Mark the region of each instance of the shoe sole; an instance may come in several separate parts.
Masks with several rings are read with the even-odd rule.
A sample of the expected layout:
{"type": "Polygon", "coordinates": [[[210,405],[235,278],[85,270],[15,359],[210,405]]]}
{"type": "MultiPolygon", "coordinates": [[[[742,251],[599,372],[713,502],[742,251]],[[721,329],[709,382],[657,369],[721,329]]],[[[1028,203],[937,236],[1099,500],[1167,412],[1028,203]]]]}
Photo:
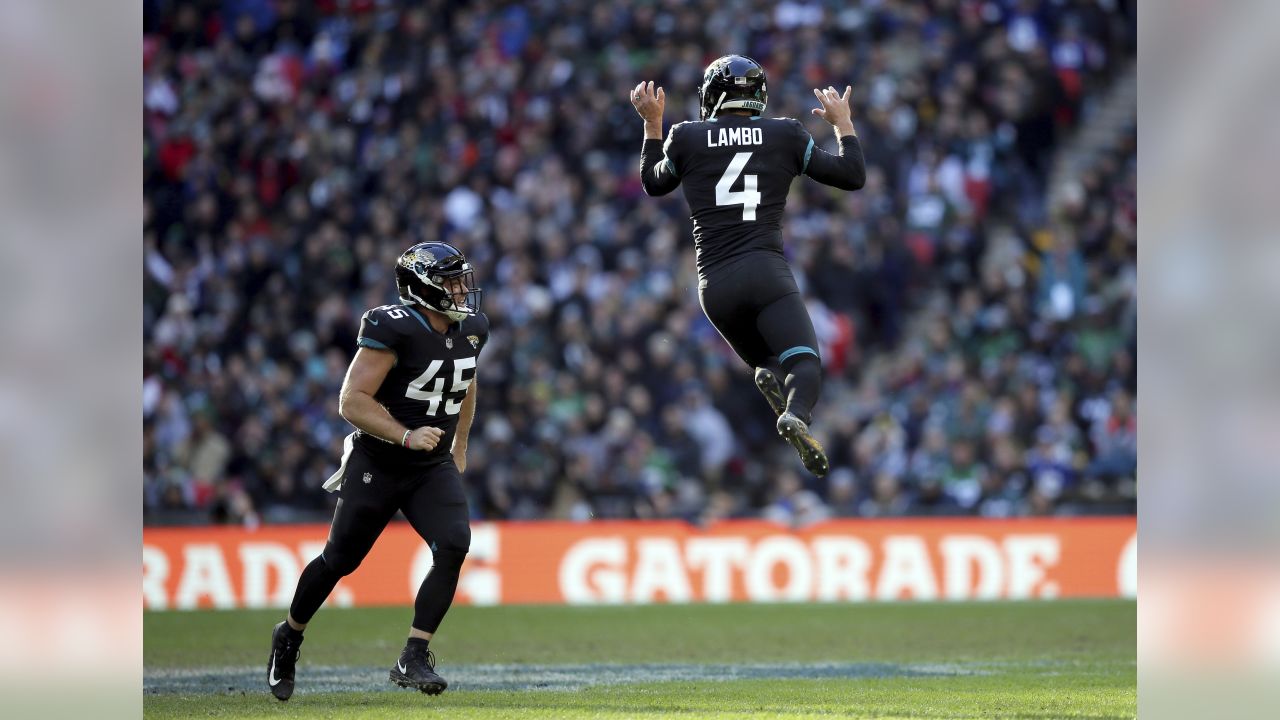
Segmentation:
{"type": "Polygon", "coordinates": [[[762,369],[757,371],[754,378],[756,386],[765,398],[776,416],[780,416],[785,410],[785,402],[781,388],[776,377],[771,371],[762,369]]]}
{"type": "Polygon", "coordinates": [[[781,421],[778,428],[779,432],[796,451],[806,469],[813,474],[819,477],[825,476],[829,469],[828,460],[822,447],[800,424],[798,419],[793,421],[789,419],[781,421]]]}
{"type": "Polygon", "coordinates": [[[418,682],[413,680],[393,669],[390,673],[389,677],[391,682],[403,688],[407,688],[416,689],[428,695],[439,695],[447,688],[448,684],[442,680],[441,682],[418,682]]]}

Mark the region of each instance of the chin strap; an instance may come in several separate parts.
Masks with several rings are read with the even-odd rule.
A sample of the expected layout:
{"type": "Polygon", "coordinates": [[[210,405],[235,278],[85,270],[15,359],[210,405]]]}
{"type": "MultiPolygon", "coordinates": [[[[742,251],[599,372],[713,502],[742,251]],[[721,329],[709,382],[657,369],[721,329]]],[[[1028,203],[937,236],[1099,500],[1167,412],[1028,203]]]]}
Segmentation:
{"type": "Polygon", "coordinates": [[[708,119],[715,118],[718,111],[726,96],[727,92],[722,92],[719,98],[711,112],[708,119]]]}

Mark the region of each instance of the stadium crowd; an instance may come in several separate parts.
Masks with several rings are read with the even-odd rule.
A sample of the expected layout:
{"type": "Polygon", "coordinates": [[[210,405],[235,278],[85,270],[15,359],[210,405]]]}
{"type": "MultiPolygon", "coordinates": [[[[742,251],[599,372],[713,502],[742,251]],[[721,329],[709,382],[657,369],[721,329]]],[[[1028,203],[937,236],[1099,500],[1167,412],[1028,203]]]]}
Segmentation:
{"type": "Polygon", "coordinates": [[[408,245],[430,238],[455,243],[473,260],[494,333],[480,360],[477,414],[466,476],[477,518],[769,518],[796,525],[835,516],[958,514],[994,516],[1132,511],[1136,490],[1136,142],[1133,137],[1086,169],[1061,204],[1046,200],[1053,155],[1135,51],[1134,3],[1121,0],[947,0],[865,3],[732,0],[476,2],[355,0],[149,0],[144,3],[144,501],[146,522],[280,522],[327,519],[336,499],[321,490],[349,430],[335,402],[364,309],[394,301],[392,262],[408,245]],[[643,196],[638,180],[640,124],[625,95],[639,79],[654,79],[668,90],[667,123],[696,116],[696,87],[706,62],[729,51],[752,55],[770,71],[768,115],[798,117],[831,150],[831,132],[808,114],[814,86],[854,84],[854,118],[868,161],[868,185],[850,196],[801,180],[784,219],[787,247],[820,336],[826,381],[814,424],[833,465],[823,480],[804,474],[743,367],[699,311],[687,206],[678,194],[658,200],[643,196]]]}

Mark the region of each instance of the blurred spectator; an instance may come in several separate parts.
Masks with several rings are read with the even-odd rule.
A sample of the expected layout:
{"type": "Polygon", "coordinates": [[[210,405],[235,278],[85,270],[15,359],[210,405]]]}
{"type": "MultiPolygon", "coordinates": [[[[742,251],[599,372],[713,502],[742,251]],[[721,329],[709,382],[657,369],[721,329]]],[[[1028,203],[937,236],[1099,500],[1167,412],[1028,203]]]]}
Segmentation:
{"type": "Polygon", "coordinates": [[[337,463],[347,427],[335,404],[362,310],[395,300],[389,270],[403,248],[427,237],[457,243],[475,264],[495,332],[479,371],[479,404],[467,480],[475,514],[488,518],[678,517],[705,522],[772,512],[794,524],[824,515],[956,512],[1000,515],[1132,509],[1079,490],[1081,479],[1119,485],[1137,480],[1132,401],[1136,388],[1136,143],[1131,136],[1071,178],[1062,207],[1047,204],[1051,165],[1113,77],[1134,56],[1136,17],[1132,1],[950,0],[933,3],[761,3],[750,0],[600,4],[571,0],[518,5],[451,2],[148,2],[144,3],[144,502],[147,521],[274,522],[327,519],[335,499],[318,488],[337,463]],[[783,229],[820,337],[828,375],[815,422],[834,463],[828,483],[781,492],[778,483],[797,471],[748,375],[698,310],[686,205],[679,198],[646,199],[637,182],[639,131],[624,91],[642,77],[666,85],[669,123],[696,116],[696,89],[704,64],[727,51],[751,54],[771,73],[769,115],[797,117],[828,148],[831,137],[809,116],[811,86],[854,84],[856,124],[869,162],[867,187],[848,197],[806,182],[792,195],[783,229]]]}
{"type": "Polygon", "coordinates": [[[871,495],[859,505],[859,515],[866,517],[895,517],[909,514],[910,500],[904,493],[898,478],[889,472],[883,472],[875,476],[872,484],[871,495]]]}

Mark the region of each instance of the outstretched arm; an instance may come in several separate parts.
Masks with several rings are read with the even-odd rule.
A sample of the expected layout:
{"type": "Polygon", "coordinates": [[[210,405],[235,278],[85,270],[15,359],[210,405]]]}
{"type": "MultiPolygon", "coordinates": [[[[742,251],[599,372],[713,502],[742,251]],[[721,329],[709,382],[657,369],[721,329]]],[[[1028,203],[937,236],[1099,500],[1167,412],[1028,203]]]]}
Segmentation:
{"type": "Polygon", "coordinates": [[[665,105],[665,94],[663,88],[659,87],[655,90],[653,81],[639,83],[632,91],[630,97],[633,105],[644,121],[644,142],[642,150],[641,176],[643,189],[649,196],[661,196],[672,192],[679,184],[679,178],[674,171],[674,166],[666,157],[662,142],[662,124],[665,105]]]}
{"type": "Polygon", "coordinates": [[[813,113],[832,125],[840,144],[840,155],[833,155],[819,148],[814,148],[808,158],[804,172],[818,182],[845,190],[857,190],[865,184],[866,175],[863,154],[852,122],[849,101],[852,86],[847,86],[843,95],[839,95],[835,89],[830,87],[824,90],[813,90],[822,107],[813,109],[813,113]]]}

